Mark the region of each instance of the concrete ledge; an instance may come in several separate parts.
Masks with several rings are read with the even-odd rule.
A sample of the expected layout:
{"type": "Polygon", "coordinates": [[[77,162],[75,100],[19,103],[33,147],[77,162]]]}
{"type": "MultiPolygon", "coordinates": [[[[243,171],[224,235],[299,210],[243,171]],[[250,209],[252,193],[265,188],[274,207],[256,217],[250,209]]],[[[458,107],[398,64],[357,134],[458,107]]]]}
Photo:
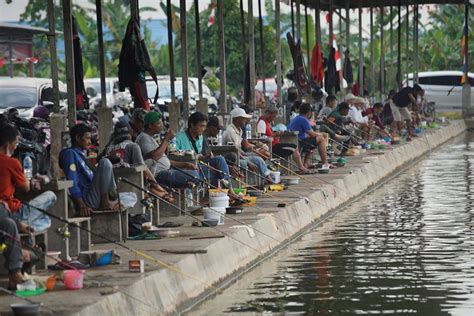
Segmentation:
{"type": "MultiPolygon", "coordinates": [[[[258,207],[245,208],[244,214],[234,216],[240,221],[252,226],[252,230],[226,216],[226,225],[217,228],[227,235],[223,238],[192,240],[183,236],[183,232],[198,235],[219,235],[220,233],[210,228],[189,227],[191,219],[181,218],[187,225],[180,230],[182,237],[155,241],[127,242],[130,247],[143,250],[163,262],[157,264],[149,262],[145,274],[133,274],[126,271],[128,259],[134,257],[129,253],[119,249],[124,262],[119,266],[111,266],[88,272],[85,282],[90,288],[75,293],[60,291],[44,295],[40,298],[48,309],[60,314],[79,315],[145,315],[172,314],[190,304],[205,292],[215,290],[214,286],[237,271],[262,258],[312,224],[330,211],[346,203],[389,175],[465,130],[464,121],[456,121],[439,129],[431,130],[409,143],[389,149],[383,155],[367,155],[356,157],[349,157],[347,165],[327,175],[304,176],[304,181],[272,197],[259,199],[258,207]],[[178,250],[184,247],[207,250],[207,254],[192,254],[176,255],[164,254],[158,250],[165,248],[178,250]],[[108,286],[90,286],[102,279],[108,286]],[[286,203],[286,207],[277,209],[276,204],[281,200],[286,203]],[[70,304],[66,307],[61,303],[66,301],[70,304]],[[170,266],[164,268],[163,261],[170,266]],[[111,289],[110,284],[116,285],[111,289]]],[[[6,307],[0,307],[0,313],[4,312],[6,307]]],[[[108,248],[116,248],[109,244],[108,248]]]]}

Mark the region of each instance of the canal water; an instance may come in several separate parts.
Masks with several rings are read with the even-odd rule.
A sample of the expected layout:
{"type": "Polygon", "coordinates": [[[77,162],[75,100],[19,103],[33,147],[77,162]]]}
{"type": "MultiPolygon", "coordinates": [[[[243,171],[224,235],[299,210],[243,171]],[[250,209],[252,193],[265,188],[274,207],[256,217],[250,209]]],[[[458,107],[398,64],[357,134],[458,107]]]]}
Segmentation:
{"type": "Polygon", "coordinates": [[[336,212],[301,238],[242,276],[225,290],[192,309],[189,315],[260,314],[352,315],[358,314],[419,315],[474,315],[474,235],[473,231],[474,203],[474,133],[468,133],[456,138],[363,198],[336,212]]]}

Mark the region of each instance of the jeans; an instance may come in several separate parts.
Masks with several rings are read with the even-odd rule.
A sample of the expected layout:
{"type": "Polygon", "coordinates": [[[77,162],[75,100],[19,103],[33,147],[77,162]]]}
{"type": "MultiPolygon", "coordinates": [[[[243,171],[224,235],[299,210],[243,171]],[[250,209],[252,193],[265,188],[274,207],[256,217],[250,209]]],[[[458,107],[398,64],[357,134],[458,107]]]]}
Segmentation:
{"type": "Polygon", "coordinates": [[[57,198],[55,194],[50,191],[46,191],[36,197],[28,202],[30,206],[22,204],[20,208],[17,212],[13,213],[12,216],[15,220],[27,223],[28,225],[36,231],[40,231],[48,229],[51,225],[51,220],[48,216],[37,209],[46,210],[50,209],[55,203],[57,198]]]}
{"type": "Polygon", "coordinates": [[[113,172],[113,166],[109,159],[105,158],[102,158],[99,163],[96,170],[95,170],[91,185],[88,191],[84,194],[83,198],[87,206],[93,209],[97,209],[100,207],[102,195],[114,192],[117,188],[113,172]]]}
{"type": "Polygon", "coordinates": [[[196,184],[200,182],[199,179],[199,175],[198,171],[194,170],[172,169],[167,170],[159,171],[156,177],[157,182],[162,185],[166,187],[175,188],[181,188],[186,187],[188,183],[192,183],[196,184]]]}
{"type": "Polygon", "coordinates": [[[254,155],[249,155],[245,156],[245,159],[241,159],[241,160],[245,166],[242,167],[246,168],[247,167],[247,163],[245,160],[249,161],[257,166],[259,174],[266,177],[266,176],[270,175],[271,172],[266,165],[264,161],[260,156],[254,155]]]}
{"type": "Polygon", "coordinates": [[[200,165],[201,172],[200,173],[201,179],[205,179],[210,182],[213,187],[218,187],[218,180],[223,179],[227,180],[230,185],[231,182],[230,173],[228,165],[223,156],[217,156],[211,158],[206,161],[211,167],[211,168],[204,165],[200,165]],[[213,169],[221,170],[221,172],[214,170],[213,169]]]}
{"type": "Polygon", "coordinates": [[[23,265],[22,258],[22,254],[20,242],[20,238],[16,222],[11,218],[11,215],[4,206],[0,204],[0,231],[9,235],[4,238],[3,242],[7,245],[6,249],[2,252],[5,258],[5,267],[10,273],[19,271],[23,265]]]}

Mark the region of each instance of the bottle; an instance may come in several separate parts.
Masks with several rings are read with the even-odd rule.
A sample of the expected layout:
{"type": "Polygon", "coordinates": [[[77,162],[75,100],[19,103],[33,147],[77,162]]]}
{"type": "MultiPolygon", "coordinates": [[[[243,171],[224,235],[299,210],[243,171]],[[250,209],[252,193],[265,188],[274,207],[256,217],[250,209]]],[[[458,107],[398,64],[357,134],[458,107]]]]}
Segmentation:
{"type": "Polygon", "coordinates": [[[27,156],[26,156],[23,161],[23,169],[25,176],[28,180],[31,180],[33,177],[33,163],[31,157],[27,156]]]}
{"type": "Polygon", "coordinates": [[[184,190],[185,200],[186,200],[185,203],[186,206],[189,207],[194,205],[193,196],[193,190],[191,188],[187,188],[184,190]]]}
{"type": "Polygon", "coordinates": [[[217,136],[217,142],[218,146],[222,146],[223,136],[223,132],[224,131],[220,130],[217,136]]]}
{"type": "Polygon", "coordinates": [[[246,139],[251,139],[252,135],[251,128],[250,124],[247,124],[246,127],[246,139]]]}
{"type": "Polygon", "coordinates": [[[170,153],[175,152],[176,150],[176,138],[174,138],[169,141],[168,149],[170,153]]]}

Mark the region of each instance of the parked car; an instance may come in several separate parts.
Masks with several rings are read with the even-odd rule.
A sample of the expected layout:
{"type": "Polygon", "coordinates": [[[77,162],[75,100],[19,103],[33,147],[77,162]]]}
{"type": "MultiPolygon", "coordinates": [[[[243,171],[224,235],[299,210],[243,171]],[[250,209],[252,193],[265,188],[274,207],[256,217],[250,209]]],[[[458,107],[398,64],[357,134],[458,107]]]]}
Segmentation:
{"type": "MultiPolygon", "coordinates": [[[[217,108],[218,104],[216,97],[213,94],[208,86],[203,82],[202,83],[202,89],[203,97],[207,99],[207,104],[209,105],[217,108]]],[[[198,78],[196,77],[191,77],[188,79],[192,82],[193,86],[193,90],[196,92],[192,94],[194,95],[190,95],[190,97],[196,100],[200,99],[199,98],[199,91],[198,78]]]]}
{"type": "MultiPolygon", "coordinates": [[[[127,90],[123,92],[119,92],[118,77],[105,77],[106,99],[107,107],[122,106],[126,103],[131,101],[131,97],[129,91],[127,90]]],[[[100,78],[91,78],[83,80],[86,88],[86,92],[89,96],[91,105],[94,107],[95,103],[100,103],[101,93],[100,78]]]]}
{"type": "MultiPolygon", "coordinates": [[[[33,110],[36,105],[44,105],[48,107],[51,107],[53,101],[52,86],[52,80],[48,78],[36,78],[32,77],[20,78],[0,77],[0,113],[1,113],[10,108],[15,108],[19,110],[20,117],[27,119],[31,118],[33,115],[33,110]]],[[[63,110],[66,108],[67,90],[65,85],[61,82],[59,82],[60,105],[63,110]]]]}
{"type": "MultiPolygon", "coordinates": [[[[420,72],[418,75],[418,80],[419,84],[425,91],[425,97],[428,101],[435,102],[437,109],[460,109],[462,106],[462,87],[461,83],[462,71],[432,71],[430,72],[420,72]]],[[[471,87],[471,96],[474,96],[474,73],[468,73],[469,80],[471,87]]],[[[408,76],[408,86],[413,86],[413,73],[408,76]]],[[[474,106],[474,97],[471,97],[471,106],[474,106]]],[[[407,81],[405,80],[403,85],[406,85],[407,81]]]]}

